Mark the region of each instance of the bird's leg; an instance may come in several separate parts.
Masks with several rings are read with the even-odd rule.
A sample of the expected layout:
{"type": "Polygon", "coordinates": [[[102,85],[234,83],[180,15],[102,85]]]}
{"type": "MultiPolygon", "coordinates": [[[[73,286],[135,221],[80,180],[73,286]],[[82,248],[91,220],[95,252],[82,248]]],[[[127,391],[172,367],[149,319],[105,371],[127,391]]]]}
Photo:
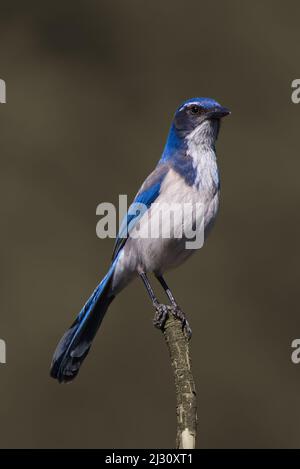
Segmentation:
{"type": "Polygon", "coordinates": [[[168,317],[169,311],[171,310],[170,306],[165,305],[160,303],[159,302],[153,290],[146,274],[144,273],[140,273],[140,276],[146,288],[156,312],[153,321],[154,326],[160,329],[163,329],[166,321],[168,317]]]}
{"type": "Polygon", "coordinates": [[[181,321],[182,325],[182,328],[185,330],[188,337],[190,340],[192,333],[192,331],[186,317],[184,313],[177,303],[170,289],[162,276],[157,276],[158,281],[159,281],[168,297],[173,307],[171,311],[174,316],[181,321]]]}

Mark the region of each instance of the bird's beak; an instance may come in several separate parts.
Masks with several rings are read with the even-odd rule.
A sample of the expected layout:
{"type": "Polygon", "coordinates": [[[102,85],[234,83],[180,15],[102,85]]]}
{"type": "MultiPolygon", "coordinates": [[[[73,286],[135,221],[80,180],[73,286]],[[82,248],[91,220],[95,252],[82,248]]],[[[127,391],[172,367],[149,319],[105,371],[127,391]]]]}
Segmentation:
{"type": "Polygon", "coordinates": [[[208,118],[212,118],[219,119],[231,114],[230,110],[228,108],[219,106],[220,107],[216,107],[208,112],[207,115],[208,118]]]}

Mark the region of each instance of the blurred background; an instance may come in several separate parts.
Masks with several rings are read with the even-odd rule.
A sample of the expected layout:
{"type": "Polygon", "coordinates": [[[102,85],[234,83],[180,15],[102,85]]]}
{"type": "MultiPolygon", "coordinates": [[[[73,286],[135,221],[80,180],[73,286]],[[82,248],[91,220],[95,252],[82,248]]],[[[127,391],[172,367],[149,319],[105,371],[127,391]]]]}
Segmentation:
{"type": "Polygon", "coordinates": [[[0,447],[44,447],[171,448],[175,439],[175,394],[167,349],[161,334],[152,327],[153,310],[141,282],[135,282],[114,301],[78,378],[69,386],[60,385],[49,377],[49,367],[55,346],[109,266],[114,240],[96,238],[96,206],[103,201],[118,203],[118,194],[128,194],[130,200],[160,157],[174,111],[183,100],[195,96],[211,96],[232,110],[232,115],[224,121],[217,146],[222,185],[220,212],[215,228],[204,248],[182,267],[166,276],[193,327],[192,356],[198,395],[198,448],[300,447],[300,367],[291,362],[291,341],[300,337],[298,240],[299,236],[300,106],[291,103],[291,81],[299,76],[299,2],[219,0],[215,2],[194,1],[98,0],[46,2],[1,2],[0,31],[0,77],[7,83],[7,104],[0,105],[0,149],[1,253],[0,336],[7,344],[7,365],[0,365],[0,447]]]}

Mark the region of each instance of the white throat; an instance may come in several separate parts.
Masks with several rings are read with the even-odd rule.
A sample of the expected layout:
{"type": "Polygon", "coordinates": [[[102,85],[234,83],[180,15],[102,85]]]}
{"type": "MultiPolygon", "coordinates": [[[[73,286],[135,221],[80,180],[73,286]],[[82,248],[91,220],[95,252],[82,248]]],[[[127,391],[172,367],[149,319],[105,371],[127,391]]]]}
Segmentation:
{"type": "Polygon", "coordinates": [[[219,179],[215,147],[215,143],[217,136],[219,123],[216,121],[206,120],[193,130],[187,137],[187,153],[192,159],[194,168],[196,172],[195,184],[199,190],[216,190],[219,185],[219,179]]]}

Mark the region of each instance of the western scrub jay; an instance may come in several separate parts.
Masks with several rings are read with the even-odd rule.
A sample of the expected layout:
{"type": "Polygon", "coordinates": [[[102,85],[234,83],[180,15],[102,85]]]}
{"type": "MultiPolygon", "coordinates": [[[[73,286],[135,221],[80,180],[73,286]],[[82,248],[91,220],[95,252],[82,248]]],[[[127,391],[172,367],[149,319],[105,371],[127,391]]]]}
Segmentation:
{"type": "MultiPolygon", "coordinates": [[[[146,230],[155,211],[166,204],[175,203],[189,203],[193,206],[198,203],[203,205],[204,235],[206,236],[215,219],[218,207],[220,184],[216,157],[215,144],[219,131],[221,119],[231,112],[211,98],[193,98],[183,103],[176,111],[162,156],[154,170],[145,180],[133,202],[146,205],[146,213],[139,217],[131,214],[129,209],[122,223],[116,240],[111,264],[107,273],[90,297],[71,326],[63,336],[56,348],[51,366],[51,376],[61,382],[68,382],[75,378],[83,361],[89,352],[92,342],[110,304],[117,294],[136,276],[140,276],[148,292],[156,312],[154,322],[157,327],[163,328],[168,312],[168,307],[159,303],[147,277],[147,273],[154,273],[167,295],[172,306],[171,311],[180,320],[188,335],[192,334],[188,323],[163,277],[164,272],[179,265],[187,259],[195,250],[186,249],[186,239],[184,235],[180,238],[170,237],[138,237],[130,235],[138,228],[146,230]],[[124,236],[124,232],[128,232],[128,236],[124,236]]],[[[187,218],[178,222],[186,229],[191,222],[187,218]]]]}

